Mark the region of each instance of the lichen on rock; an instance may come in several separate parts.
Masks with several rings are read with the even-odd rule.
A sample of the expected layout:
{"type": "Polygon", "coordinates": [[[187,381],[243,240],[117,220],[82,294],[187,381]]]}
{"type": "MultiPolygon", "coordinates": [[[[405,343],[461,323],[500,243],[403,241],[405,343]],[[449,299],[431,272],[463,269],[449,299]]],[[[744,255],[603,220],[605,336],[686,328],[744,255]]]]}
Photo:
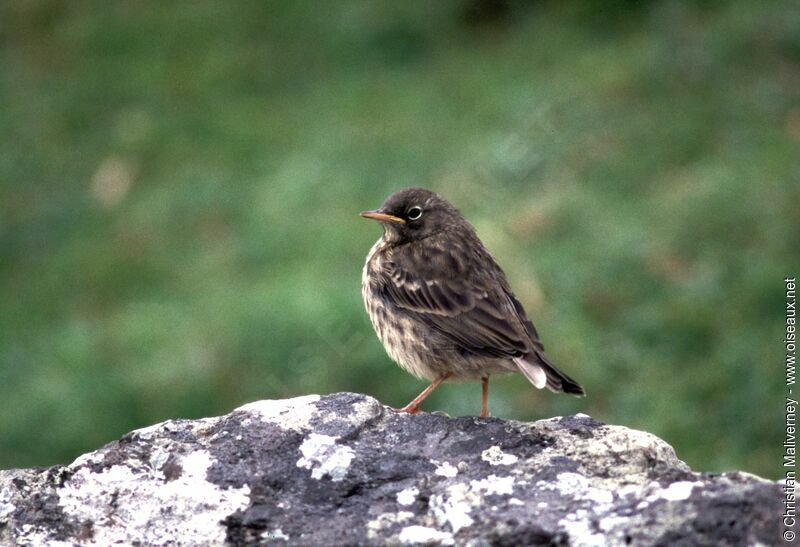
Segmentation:
{"type": "Polygon", "coordinates": [[[780,485],[745,473],[695,473],[680,461],[667,443],[648,433],[602,424],[583,414],[528,423],[491,418],[396,414],[366,395],[341,393],[252,403],[217,418],[169,421],[136,431],[67,465],[49,468],[0,471],[0,544],[47,544],[106,545],[112,543],[159,545],[230,544],[234,545],[449,544],[527,545],[772,544],[779,538],[780,485]]]}

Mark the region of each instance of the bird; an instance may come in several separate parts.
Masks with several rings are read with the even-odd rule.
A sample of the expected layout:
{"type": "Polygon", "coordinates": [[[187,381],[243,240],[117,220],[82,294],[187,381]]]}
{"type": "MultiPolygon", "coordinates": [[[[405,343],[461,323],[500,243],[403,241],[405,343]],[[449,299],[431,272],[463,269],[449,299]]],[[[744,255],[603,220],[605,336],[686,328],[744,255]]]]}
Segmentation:
{"type": "Polygon", "coordinates": [[[430,383],[425,390],[397,412],[417,414],[423,400],[445,381],[482,381],[481,416],[488,416],[488,385],[490,374],[520,372],[537,388],[584,397],[584,388],[554,365],[545,354],[539,334],[511,289],[503,271],[479,238],[474,228],[450,202],[430,190],[415,187],[400,190],[389,196],[377,210],[363,211],[360,216],[378,221],[383,226],[383,234],[369,251],[362,273],[362,295],[367,313],[378,337],[391,359],[407,372],[430,383]]]}

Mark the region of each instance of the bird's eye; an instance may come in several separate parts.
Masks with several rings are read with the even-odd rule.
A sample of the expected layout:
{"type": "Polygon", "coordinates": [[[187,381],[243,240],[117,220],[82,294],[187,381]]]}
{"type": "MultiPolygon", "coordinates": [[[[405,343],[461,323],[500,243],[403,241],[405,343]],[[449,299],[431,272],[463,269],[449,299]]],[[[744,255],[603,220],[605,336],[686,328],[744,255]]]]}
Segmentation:
{"type": "Polygon", "coordinates": [[[422,214],[422,211],[420,207],[411,207],[407,212],[407,216],[409,220],[416,220],[420,218],[422,214]]]}

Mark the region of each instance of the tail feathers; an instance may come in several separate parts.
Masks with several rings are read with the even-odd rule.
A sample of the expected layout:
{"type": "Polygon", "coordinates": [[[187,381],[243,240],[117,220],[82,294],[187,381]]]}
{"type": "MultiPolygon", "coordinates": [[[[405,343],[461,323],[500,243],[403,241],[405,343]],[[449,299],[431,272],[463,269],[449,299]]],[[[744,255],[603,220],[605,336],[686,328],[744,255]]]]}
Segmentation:
{"type": "Polygon", "coordinates": [[[536,388],[541,389],[548,385],[548,378],[544,368],[537,364],[527,361],[522,357],[515,357],[514,361],[525,376],[536,388]]]}
{"type": "Polygon", "coordinates": [[[520,370],[533,385],[540,389],[545,387],[554,392],[563,392],[579,396],[585,396],[585,392],[582,386],[554,366],[543,354],[537,352],[514,358],[514,362],[516,363],[520,370]]]}

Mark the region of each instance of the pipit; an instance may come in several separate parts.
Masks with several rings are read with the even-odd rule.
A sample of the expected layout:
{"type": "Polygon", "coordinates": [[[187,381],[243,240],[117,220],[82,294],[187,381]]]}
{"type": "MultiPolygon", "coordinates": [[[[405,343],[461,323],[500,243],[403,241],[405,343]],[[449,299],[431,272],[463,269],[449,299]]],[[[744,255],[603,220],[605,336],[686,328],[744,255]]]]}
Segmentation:
{"type": "Polygon", "coordinates": [[[398,412],[417,413],[421,402],[444,381],[482,380],[482,416],[488,415],[488,382],[491,374],[520,372],[536,387],[583,396],[585,391],[579,384],[554,366],[545,355],[538,333],[511,289],[502,270],[480,240],[474,229],[453,205],[435,193],[421,188],[410,188],[393,193],[378,210],[361,212],[361,216],[379,221],[385,231],[368,254],[362,277],[362,294],[367,312],[378,336],[391,358],[408,372],[432,383],[398,412]]]}

